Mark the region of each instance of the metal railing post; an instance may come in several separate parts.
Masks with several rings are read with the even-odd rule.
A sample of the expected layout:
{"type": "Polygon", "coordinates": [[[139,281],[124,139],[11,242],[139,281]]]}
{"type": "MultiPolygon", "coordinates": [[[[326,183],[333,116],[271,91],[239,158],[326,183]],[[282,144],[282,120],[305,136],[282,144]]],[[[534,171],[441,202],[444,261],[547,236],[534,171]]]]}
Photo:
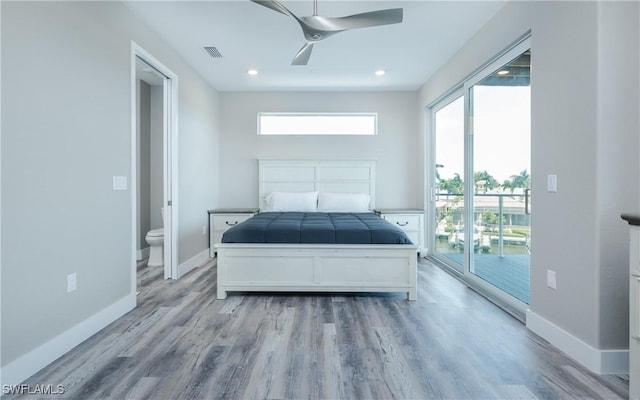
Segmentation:
{"type": "Polygon", "coordinates": [[[499,236],[499,253],[500,257],[504,257],[504,253],[503,224],[503,197],[501,194],[499,197],[498,195],[499,203],[498,208],[499,236]]]}

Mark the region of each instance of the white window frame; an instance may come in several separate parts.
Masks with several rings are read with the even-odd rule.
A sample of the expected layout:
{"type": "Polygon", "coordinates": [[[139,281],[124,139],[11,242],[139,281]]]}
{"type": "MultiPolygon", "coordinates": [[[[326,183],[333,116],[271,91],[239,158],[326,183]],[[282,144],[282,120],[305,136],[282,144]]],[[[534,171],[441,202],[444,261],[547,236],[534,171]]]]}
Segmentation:
{"type": "MultiPolygon", "coordinates": [[[[472,130],[473,114],[471,103],[471,88],[476,84],[527,50],[533,49],[530,31],[498,55],[470,75],[466,77],[447,94],[437,99],[426,108],[427,117],[426,146],[425,151],[430,157],[427,161],[425,179],[425,187],[430,188],[430,193],[435,193],[435,154],[437,143],[435,143],[435,113],[461,95],[464,96],[465,107],[464,114],[465,147],[464,151],[465,169],[464,194],[474,193],[473,180],[467,177],[473,177],[473,134],[472,130]]],[[[463,266],[457,266],[445,257],[439,256],[435,250],[435,242],[434,231],[427,230],[426,234],[431,248],[428,255],[433,258],[460,273],[461,279],[491,297],[524,315],[530,306],[496,288],[471,272],[472,266],[472,256],[469,248],[465,248],[464,262],[463,266]]],[[[473,195],[464,195],[465,221],[474,221],[473,208],[473,195]]],[[[425,207],[429,216],[429,226],[434,226],[435,219],[434,196],[427,196],[425,198],[425,207]]],[[[471,242],[471,230],[466,228],[467,234],[466,241],[471,242]]]]}
{"type": "Polygon", "coordinates": [[[265,136],[297,135],[304,136],[374,136],[378,134],[378,113],[335,113],[331,112],[325,113],[292,113],[270,112],[260,112],[257,116],[257,134],[265,136]],[[319,131],[317,128],[319,124],[318,120],[325,117],[328,118],[347,118],[352,117],[373,118],[373,124],[372,131],[368,132],[351,131],[319,131]],[[263,129],[263,117],[302,118],[309,118],[309,131],[298,130],[284,131],[280,133],[273,131],[265,133],[263,129]]]}

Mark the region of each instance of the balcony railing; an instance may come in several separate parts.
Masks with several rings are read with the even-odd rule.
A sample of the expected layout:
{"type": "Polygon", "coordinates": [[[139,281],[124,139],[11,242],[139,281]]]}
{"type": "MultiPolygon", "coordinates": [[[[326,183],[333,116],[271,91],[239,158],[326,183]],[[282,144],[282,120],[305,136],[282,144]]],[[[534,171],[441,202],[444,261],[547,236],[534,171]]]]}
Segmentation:
{"type": "MultiPolygon", "coordinates": [[[[498,252],[500,256],[504,256],[505,234],[504,220],[506,215],[512,216],[526,216],[530,215],[531,206],[529,189],[525,189],[524,193],[475,193],[474,195],[474,216],[481,215],[486,211],[493,212],[497,217],[498,239],[498,252]]],[[[461,194],[456,194],[437,192],[436,197],[437,202],[445,201],[448,208],[455,214],[455,210],[463,207],[461,194]]],[[[529,227],[529,218],[525,217],[526,225],[518,225],[522,227],[529,227]]],[[[529,245],[530,235],[525,238],[525,244],[529,245]]]]}

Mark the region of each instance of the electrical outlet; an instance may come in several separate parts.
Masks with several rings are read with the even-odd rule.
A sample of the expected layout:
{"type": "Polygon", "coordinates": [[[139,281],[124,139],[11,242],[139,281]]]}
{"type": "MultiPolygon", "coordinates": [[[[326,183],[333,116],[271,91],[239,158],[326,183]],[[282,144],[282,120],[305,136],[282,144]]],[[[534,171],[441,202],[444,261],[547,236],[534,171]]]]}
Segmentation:
{"type": "Polygon", "coordinates": [[[67,293],[74,292],[77,288],[77,277],[76,273],[72,273],[67,276],[67,293]]]}
{"type": "Polygon", "coordinates": [[[202,228],[202,234],[205,235],[206,235],[207,231],[207,229],[206,225],[203,225],[202,228]]]}
{"type": "Polygon", "coordinates": [[[555,290],[556,288],[556,272],[552,270],[547,270],[547,286],[550,288],[555,290]]]}

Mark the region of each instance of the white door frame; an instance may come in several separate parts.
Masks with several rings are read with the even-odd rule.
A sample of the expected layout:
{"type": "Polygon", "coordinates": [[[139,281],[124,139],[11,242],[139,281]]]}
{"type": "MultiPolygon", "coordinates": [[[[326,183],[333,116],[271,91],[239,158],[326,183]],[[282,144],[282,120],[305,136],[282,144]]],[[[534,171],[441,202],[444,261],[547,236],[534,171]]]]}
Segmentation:
{"type": "MultiPolygon", "coordinates": [[[[462,280],[472,284],[518,311],[525,312],[529,305],[524,303],[480,278],[471,272],[471,246],[465,246],[463,259],[464,261],[461,269],[436,254],[434,233],[435,209],[434,205],[436,188],[435,183],[435,154],[437,143],[435,143],[435,112],[455,98],[463,97],[465,105],[464,120],[464,149],[465,177],[473,177],[473,167],[472,163],[473,151],[473,140],[470,90],[475,84],[506,63],[532,47],[530,31],[520,38],[491,60],[473,73],[465,78],[451,90],[428,105],[426,109],[425,170],[425,187],[430,189],[425,198],[425,209],[427,213],[429,229],[425,231],[430,247],[428,255],[443,263],[459,273],[462,280]]],[[[473,195],[464,195],[465,223],[465,243],[471,243],[473,231],[473,195]]],[[[473,178],[465,179],[464,193],[473,193],[473,178]]]]}
{"type": "Polygon", "coordinates": [[[178,76],[135,42],[131,40],[131,151],[132,233],[132,289],[134,293],[137,289],[137,259],[136,255],[137,209],[137,144],[136,57],[140,58],[164,76],[163,89],[163,185],[164,229],[164,279],[179,279],[178,273],[177,250],[177,228],[178,224],[177,199],[178,154],[177,150],[178,112],[178,76]]]}
{"type": "MultiPolygon", "coordinates": [[[[467,79],[464,84],[465,118],[465,176],[473,177],[473,162],[474,152],[472,98],[471,91],[472,87],[492,73],[527,50],[531,48],[531,42],[530,35],[526,35],[472,76],[467,79]]],[[[465,278],[467,279],[515,309],[525,313],[529,305],[512,296],[471,272],[473,253],[470,246],[465,246],[464,267],[465,278]]],[[[474,216],[474,195],[465,196],[465,243],[472,243],[474,216]]],[[[474,193],[473,179],[465,179],[465,193],[474,193]]]]}

